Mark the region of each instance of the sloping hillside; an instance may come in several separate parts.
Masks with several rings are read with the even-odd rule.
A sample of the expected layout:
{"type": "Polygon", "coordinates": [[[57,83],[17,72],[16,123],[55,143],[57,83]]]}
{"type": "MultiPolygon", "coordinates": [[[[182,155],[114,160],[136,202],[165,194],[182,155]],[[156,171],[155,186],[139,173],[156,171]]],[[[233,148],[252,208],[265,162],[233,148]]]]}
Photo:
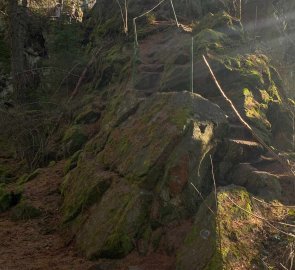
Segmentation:
{"type": "Polygon", "coordinates": [[[0,171],[0,234],[3,244],[0,260],[3,269],[76,269],[156,270],[263,269],[293,269],[295,235],[294,114],[294,80],[287,68],[291,69],[293,61],[287,57],[293,49],[292,21],[288,11],[295,8],[290,1],[174,1],[129,1],[127,11],[123,1],[100,0],[84,16],[83,22],[74,22],[65,15],[59,20],[40,13],[43,24],[28,36],[25,51],[39,52],[32,85],[28,102],[22,104],[14,103],[13,96],[5,96],[3,100],[3,114],[1,138],[0,171]],[[38,42],[30,42],[34,37],[32,33],[38,33],[38,42]],[[214,74],[210,73],[205,58],[214,74]]]}

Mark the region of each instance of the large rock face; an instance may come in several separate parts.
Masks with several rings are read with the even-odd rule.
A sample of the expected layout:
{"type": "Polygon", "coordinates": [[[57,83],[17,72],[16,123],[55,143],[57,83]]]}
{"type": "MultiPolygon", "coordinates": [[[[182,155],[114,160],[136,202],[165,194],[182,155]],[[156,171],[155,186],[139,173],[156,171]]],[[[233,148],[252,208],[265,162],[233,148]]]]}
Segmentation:
{"type": "Polygon", "coordinates": [[[227,121],[220,108],[198,95],[187,92],[158,94],[141,103],[136,111],[124,121],[112,130],[103,146],[97,144],[99,136],[90,142],[78,163],[78,167],[68,174],[62,190],[65,198],[63,208],[65,221],[72,221],[74,225],[78,245],[88,257],[115,257],[126,255],[133,247],[133,243],[142,238],[144,233],[156,224],[164,224],[177,220],[186,219],[196,211],[197,204],[189,183],[191,182],[201,190],[206,191],[209,185],[209,156],[213,154],[219,141],[225,134],[227,121]],[[97,154],[97,149],[101,149],[97,154]]]}
{"type": "MultiPolygon", "coordinates": [[[[102,67],[93,77],[95,89],[100,89],[100,97],[104,102],[104,109],[99,115],[100,131],[85,145],[84,149],[72,157],[62,188],[63,199],[63,222],[68,225],[80,250],[88,257],[117,258],[127,256],[135,247],[140,254],[165,246],[165,251],[173,255],[177,254],[177,269],[235,269],[240,262],[245,260],[244,269],[248,269],[255,259],[260,247],[242,238],[242,234],[252,233],[257,224],[251,223],[252,207],[248,191],[268,200],[279,199],[284,193],[281,186],[281,172],[275,171],[269,174],[270,167],[264,150],[238,122],[236,116],[218,92],[202,59],[202,54],[207,57],[222,87],[242,115],[264,141],[271,145],[281,136],[290,142],[291,128],[284,129],[283,135],[279,133],[275,114],[283,115],[283,108],[286,103],[281,78],[266,55],[253,49],[241,23],[236,17],[239,10],[225,1],[180,1],[175,4],[176,10],[181,3],[190,6],[200,20],[192,25],[194,68],[195,74],[191,74],[191,33],[160,23],[148,24],[149,19],[138,22],[138,46],[127,41],[111,46],[100,63],[102,67]],[[212,211],[216,211],[212,193],[202,207],[191,182],[206,198],[213,186],[212,171],[216,174],[218,184],[228,185],[233,184],[244,186],[247,190],[235,187],[221,189],[218,196],[219,212],[222,221],[218,229],[212,211]],[[224,242],[224,249],[215,252],[219,239],[224,242]],[[188,92],[192,76],[194,84],[194,93],[188,92]],[[233,232],[237,223],[242,231],[233,232]],[[191,232],[182,230],[185,226],[191,228],[191,232]],[[211,167],[210,154],[215,165],[211,167]],[[171,236],[171,226],[176,236],[171,236]],[[234,202],[240,204],[233,209],[234,202]],[[242,222],[250,223],[249,227],[242,222]],[[196,221],[191,224],[192,217],[196,221]]],[[[88,39],[95,45],[107,38],[122,38],[122,23],[118,9],[111,2],[99,1],[87,24],[91,30],[88,39]]],[[[130,1],[130,18],[151,7],[153,3],[146,1],[130,1]]],[[[165,19],[167,9],[162,7],[161,19],[165,19]]],[[[183,14],[190,11],[183,9],[183,14]]],[[[285,148],[290,149],[289,142],[285,148]]]]}

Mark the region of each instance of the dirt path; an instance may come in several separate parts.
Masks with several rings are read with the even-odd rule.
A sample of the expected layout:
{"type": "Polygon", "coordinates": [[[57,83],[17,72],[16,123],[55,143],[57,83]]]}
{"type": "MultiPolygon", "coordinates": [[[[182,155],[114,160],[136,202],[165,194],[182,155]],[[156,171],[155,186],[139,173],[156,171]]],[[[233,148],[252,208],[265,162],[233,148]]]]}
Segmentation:
{"type": "Polygon", "coordinates": [[[5,270],[16,270],[20,269],[24,270],[39,269],[57,269],[64,270],[76,269],[78,270],[87,269],[93,265],[93,262],[89,262],[79,256],[72,246],[67,247],[58,232],[60,197],[58,189],[62,179],[62,172],[64,163],[61,162],[52,167],[43,169],[41,174],[31,181],[25,184],[23,196],[28,203],[42,210],[43,215],[39,218],[26,221],[12,221],[10,217],[11,211],[6,212],[0,215],[0,269],[5,270]]]}

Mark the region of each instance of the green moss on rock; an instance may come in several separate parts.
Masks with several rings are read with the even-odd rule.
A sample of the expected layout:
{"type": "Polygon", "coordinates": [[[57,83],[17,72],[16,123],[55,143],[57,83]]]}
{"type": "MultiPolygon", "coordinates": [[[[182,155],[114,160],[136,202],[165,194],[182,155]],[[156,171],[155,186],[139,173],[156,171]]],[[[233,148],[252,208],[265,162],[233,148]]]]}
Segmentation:
{"type": "Polygon", "coordinates": [[[131,190],[131,188],[126,180],[120,179],[120,183],[111,187],[102,198],[99,204],[96,204],[91,208],[89,217],[86,221],[84,225],[79,231],[77,237],[77,243],[79,248],[85,253],[87,257],[94,258],[100,257],[105,258],[119,258],[128,254],[134,247],[133,243],[136,239],[141,237],[140,233],[147,223],[150,204],[152,197],[149,193],[145,194],[134,187],[131,190]]]}
{"type": "Polygon", "coordinates": [[[68,159],[65,165],[64,170],[64,174],[66,175],[70,170],[74,169],[77,165],[79,157],[82,152],[82,150],[80,150],[78,151],[68,159]]]}
{"type": "Polygon", "coordinates": [[[89,124],[94,123],[99,119],[101,114],[97,111],[95,110],[90,106],[89,106],[79,114],[77,116],[75,119],[75,123],[78,124],[89,124]]]}
{"type": "Polygon", "coordinates": [[[66,131],[63,137],[64,152],[66,156],[73,154],[77,151],[81,149],[81,148],[87,140],[87,136],[80,125],[75,125],[66,130],[66,131]]]}
{"type": "Polygon", "coordinates": [[[103,130],[107,134],[107,138],[102,148],[98,151],[96,147],[96,141],[100,142],[103,132],[88,144],[79,159],[78,166],[69,172],[62,186],[62,192],[64,199],[62,210],[64,221],[68,223],[76,234],[76,241],[79,248],[89,257],[119,257],[124,256],[134,248],[130,243],[140,239],[147,245],[152,234],[148,234],[150,209],[153,199],[153,190],[160,195],[162,189],[167,191],[167,200],[172,202],[164,203],[166,199],[159,196],[163,201],[163,205],[169,205],[169,211],[163,210],[162,216],[153,220],[161,225],[161,219],[170,222],[187,216],[192,203],[190,192],[183,192],[189,179],[185,173],[178,186],[177,175],[173,172],[168,174],[174,167],[177,173],[179,169],[186,160],[181,158],[191,151],[196,152],[189,166],[188,175],[193,178],[193,172],[198,173],[195,166],[197,163],[200,176],[198,180],[201,184],[208,169],[208,151],[213,149],[215,144],[214,137],[219,138],[224,136],[227,123],[225,116],[219,108],[200,96],[186,91],[176,93],[163,93],[152,96],[141,103],[131,114],[124,118],[120,118],[112,128],[103,130]],[[107,186],[106,190],[100,188],[102,184],[107,186]],[[170,179],[173,184],[169,192],[170,179]]]}
{"type": "MultiPolygon", "coordinates": [[[[206,100],[197,95],[192,94],[188,92],[180,93],[164,93],[153,96],[145,102],[141,104],[133,117],[122,125],[115,129],[110,135],[103,151],[98,154],[97,159],[106,166],[110,168],[115,168],[120,174],[128,177],[128,179],[137,179],[139,180],[153,168],[155,173],[160,166],[154,166],[158,159],[167,151],[168,153],[173,146],[185,133],[190,121],[198,121],[203,118],[213,122],[224,123],[226,122],[225,118],[219,109],[206,100]],[[210,105],[211,111],[207,110],[210,105]]],[[[155,180],[157,175],[152,175],[155,180]]]]}
{"type": "Polygon", "coordinates": [[[236,32],[240,34],[243,29],[242,28],[241,22],[237,19],[233,17],[228,13],[224,11],[222,11],[214,14],[210,13],[209,13],[202,18],[194,27],[194,32],[199,32],[205,29],[212,29],[217,30],[226,34],[227,34],[229,37],[231,33],[235,33],[236,32]],[[231,30],[232,32],[228,31],[231,30]]]}
{"type": "Polygon", "coordinates": [[[13,220],[17,221],[20,220],[27,220],[36,218],[40,216],[41,216],[42,212],[41,210],[31,205],[26,202],[22,202],[20,203],[12,209],[11,214],[12,221],[13,220]]]}
{"type": "Polygon", "coordinates": [[[245,55],[228,56],[228,55],[213,57],[211,61],[216,66],[215,69],[219,70],[216,75],[220,80],[221,85],[242,115],[255,130],[258,135],[267,143],[270,144],[272,136],[271,133],[271,126],[267,114],[269,104],[274,101],[281,104],[281,99],[278,88],[280,84],[274,81],[274,77],[275,69],[271,66],[270,61],[265,55],[259,54],[247,54],[245,55]]]}
{"type": "Polygon", "coordinates": [[[83,168],[77,168],[66,175],[65,179],[61,187],[61,192],[65,198],[62,209],[63,215],[63,222],[68,222],[72,220],[84,209],[86,209],[96,202],[99,201],[104,192],[108,189],[112,181],[112,174],[98,172],[100,171],[95,168],[95,163],[88,162],[87,166],[83,166],[83,168]]]}
{"type": "Polygon", "coordinates": [[[134,247],[132,241],[132,239],[126,234],[114,233],[109,237],[102,250],[100,254],[101,257],[112,258],[118,258],[126,256],[134,247]]]}
{"type": "Polygon", "coordinates": [[[176,269],[183,270],[187,269],[192,270],[204,269],[208,270],[212,269],[234,269],[238,266],[242,266],[248,269],[253,265],[253,260],[259,251],[259,246],[249,241],[247,235],[251,235],[255,234],[255,229],[258,225],[252,219],[252,203],[249,195],[245,189],[233,186],[223,188],[218,190],[218,220],[216,220],[216,216],[209,211],[208,206],[216,212],[214,194],[212,194],[207,198],[205,203],[200,207],[191,230],[187,236],[183,246],[178,253],[177,258],[177,265],[176,269]]]}
{"type": "Polygon", "coordinates": [[[31,173],[29,174],[26,173],[21,176],[18,180],[18,184],[23,184],[28,182],[32,180],[38,176],[42,171],[42,170],[43,169],[39,168],[37,169],[31,173]]]}

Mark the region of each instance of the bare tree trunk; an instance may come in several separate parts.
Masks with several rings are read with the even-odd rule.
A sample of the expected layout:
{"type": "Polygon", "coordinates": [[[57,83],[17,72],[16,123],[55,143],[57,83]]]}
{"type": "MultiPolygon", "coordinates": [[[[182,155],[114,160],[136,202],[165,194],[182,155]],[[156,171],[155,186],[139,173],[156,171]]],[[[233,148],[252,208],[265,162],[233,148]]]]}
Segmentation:
{"type": "Polygon", "coordinates": [[[20,7],[18,4],[18,0],[7,0],[8,14],[8,20],[10,36],[11,48],[11,69],[13,81],[14,94],[17,102],[23,102],[26,95],[27,81],[25,70],[25,62],[24,51],[26,31],[27,24],[25,15],[26,7],[20,7]]]}

